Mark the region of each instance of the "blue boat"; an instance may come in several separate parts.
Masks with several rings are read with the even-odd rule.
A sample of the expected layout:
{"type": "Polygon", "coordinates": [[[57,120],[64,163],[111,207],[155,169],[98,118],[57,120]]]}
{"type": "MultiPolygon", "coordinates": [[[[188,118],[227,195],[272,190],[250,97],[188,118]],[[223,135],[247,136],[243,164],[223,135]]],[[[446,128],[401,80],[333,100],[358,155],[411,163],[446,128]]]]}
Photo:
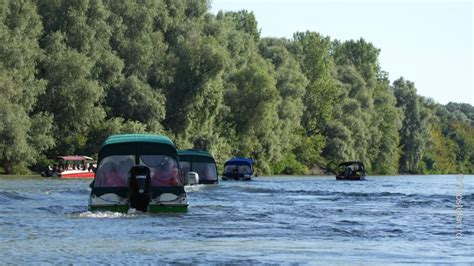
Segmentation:
{"type": "Polygon", "coordinates": [[[253,164],[253,160],[249,158],[235,157],[225,162],[224,167],[224,172],[221,180],[239,180],[250,181],[255,175],[253,164]]]}

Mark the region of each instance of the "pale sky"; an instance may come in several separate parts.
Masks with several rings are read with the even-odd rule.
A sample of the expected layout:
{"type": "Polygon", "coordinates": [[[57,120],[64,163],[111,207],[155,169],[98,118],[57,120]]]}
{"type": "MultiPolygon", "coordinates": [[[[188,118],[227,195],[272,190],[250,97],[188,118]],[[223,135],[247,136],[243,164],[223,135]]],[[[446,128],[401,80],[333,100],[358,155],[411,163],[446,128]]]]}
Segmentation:
{"type": "Polygon", "coordinates": [[[445,104],[451,101],[474,104],[473,61],[473,2],[469,1],[427,0],[370,1],[350,0],[339,1],[315,0],[212,0],[210,11],[216,15],[219,10],[232,11],[244,10],[254,11],[262,37],[279,37],[292,38],[294,32],[307,30],[318,32],[333,39],[346,40],[363,38],[381,50],[379,58],[382,69],[389,72],[391,82],[401,76],[414,82],[419,95],[432,98],[437,102],[445,104]]]}

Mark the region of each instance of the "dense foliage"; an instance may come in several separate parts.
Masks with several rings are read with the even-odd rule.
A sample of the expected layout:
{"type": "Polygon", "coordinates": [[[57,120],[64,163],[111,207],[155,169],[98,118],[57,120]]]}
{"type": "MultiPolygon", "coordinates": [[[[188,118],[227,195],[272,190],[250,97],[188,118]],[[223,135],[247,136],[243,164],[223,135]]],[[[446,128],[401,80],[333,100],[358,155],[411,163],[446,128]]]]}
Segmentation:
{"type": "Polygon", "coordinates": [[[256,159],[259,173],[278,174],[308,173],[311,169],[332,169],[342,160],[363,160],[371,174],[416,173],[474,173],[474,108],[468,104],[450,103],[444,106],[417,95],[414,83],[401,78],[391,84],[378,62],[379,49],[363,39],[340,42],[314,32],[297,32],[292,39],[261,38],[255,17],[252,12],[221,12],[216,15],[209,13],[209,0],[172,1],[62,0],[4,0],[0,4],[0,167],[7,173],[23,173],[57,154],[77,154],[96,155],[102,141],[109,135],[115,133],[148,132],[165,134],[172,138],[179,148],[198,148],[210,150],[219,163],[232,156],[247,156],[256,159]]]}

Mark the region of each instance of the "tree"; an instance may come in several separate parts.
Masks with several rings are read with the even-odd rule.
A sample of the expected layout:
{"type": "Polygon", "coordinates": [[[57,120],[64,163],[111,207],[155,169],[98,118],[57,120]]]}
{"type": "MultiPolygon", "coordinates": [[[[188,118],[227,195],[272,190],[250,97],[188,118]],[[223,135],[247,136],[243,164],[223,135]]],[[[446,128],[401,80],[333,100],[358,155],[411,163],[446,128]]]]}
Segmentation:
{"type": "Polygon", "coordinates": [[[160,122],[164,119],[165,113],[165,98],[162,93],[152,89],[148,84],[141,81],[136,76],[132,75],[114,87],[109,90],[106,101],[111,110],[109,114],[112,117],[120,117],[125,119],[125,121],[137,121],[145,125],[147,125],[150,131],[157,131],[161,130],[161,126],[160,122]]]}
{"type": "Polygon", "coordinates": [[[103,108],[98,105],[100,100],[103,96],[103,89],[92,76],[92,71],[94,64],[89,58],[73,49],[67,47],[64,41],[64,36],[61,32],[50,33],[46,41],[46,51],[48,55],[44,61],[42,67],[44,77],[48,82],[45,94],[40,96],[41,106],[38,106],[38,110],[54,114],[55,134],[56,138],[62,140],[57,148],[57,153],[74,153],[76,148],[82,148],[87,140],[85,139],[89,126],[101,122],[105,115],[103,108]]]}
{"type": "MultiPolygon", "coordinates": [[[[276,132],[280,141],[279,150],[278,154],[281,154],[281,158],[275,157],[279,168],[287,173],[290,171],[301,171],[306,168],[296,159],[304,159],[308,165],[319,160],[319,150],[310,157],[301,154],[305,151],[303,146],[299,146],[299,158],[293,154],[293,148],[301,143],[302,135],[302,130],[301,121],[304,109],[303,98],[305,94],[305,88],[308,82],[301,70],[298,63],[294,57],[287,49],[288,41],[283,39],[272,39],[268,38],[260,40],[259,47],[259,51],[262,56],[270,61],[275,69],[276,87],[281,98],[282,99],[278,106],[278,114],[279,128],[276,132]]],[[[308,137],[307,141],[311,140],[308,137]]],[[[314,145],[309,146],[314,148],[314,145]]]]}
{"type": "Polygon", "coordinates": [[[226,93],[225,97],[226,105],[230,107],[231,115],[230,119],[236,134],[236,138],[234,154],[243,156],[247,156],[257,159],[257,164],[261,168],[262,172],[267,173],[271,172],[269,164],[277,154],[274,151],[279,145],[278,135],[274,133],[278,123],[277,108],[281,99],[276,88],[276,82],[273,76],[272,68],[265,60],[255,57],[255,61],[250,63],[248,67],[243,68],[235,73],[231,78],[231,86],[226,93]]]}
{"type": "Polygon", "coordinates": [[[255,16],[253,12],[249,12],[245,10],[234,12],[224,12],[220,11],[217,16],[221,19],[230,19],[233,23],[237,31],[241,31],[247,34],[252,38],[254,42],[258,42],[260,38],[260,32],[258,29],[257,22],[255,16]]]}
{"type": "Polygon", "coordinates": [[[35,162],[43,151],[53,146],[54,142],[51,136],[51,116],[46,113],[35,113],[33,109],[37,103],[37,97],[44,92],[45,81],[37,78],[37,64],[43,54],[39,47],[38,40],[42,30],[41,20],[37,13],[35,6],[29,1],[7,1],[2,7],[0,21],[0,56],[2,60],[0,66],[0,160],[7,174],[27,172],[26,166],[35,162]]]}
{"type": "Polygon", "coordinates": [[[394,94],[397,100],[397,104],[396,106],[402,109],[404,116],[400,133],[400,137],[402,153],[400,160],[400,167],[399,171],[403,173],[418,173],[417,167],[423,156],[424,146],[425,142],[423,138],[424,132],[424,127],[420,113],[420,109],[417,95],[416,94],[416,89],[413,82],[405,81],[402,77],[393,82],[393,86],[394,94]]]}
{"type": "Polygon", "coordinates": [[[179,148],[199,148],[209,150],[220,164],[232,156],[247,156],[256,159],[259,173],[302,173],[315,166],[332,169],[343,160],[363,160],[369,173],[391,174],[398,172],[421,173],[474,172],[474,157],[472,140],[474,121],[474,107],[468,104],[449,103],[445,106],[417,95],[414,83],[400,79],[390,85],[388,74],[382,70],[378,60],[380,50],[363,38],[341,42],[315,32],[296,32],[292,39],[261,38],[255,15],[248,11],[209,13],[210,0],[173,1],[169,0],[145,1],[90,0],[76,1],[54,0],[4,0],[0,6],[0,161],[7,173],[24,172],[36,162],[44,162],[46,157],[66,153],[96,154],[103,140],[110,134],[141,132],[163,133],[171,137],[179,148]]]}
{"type": "Polygon", "coordinates": [[[330,53],[331,45],[329,37],[324,37],[317,33],[313,32],[299,32],[294,34],[294,43],[292,50],[301,65],[303,72],[309,81],[306,87],[305,102],[305,113],[304,111],[302,122],[308,136],[319,134],[323,131],[326,125],[332,116],[332,108],[336,102],[336,98],[338,93],[336,83],[332,76],[334,69],[334,64],[330,53]]]}

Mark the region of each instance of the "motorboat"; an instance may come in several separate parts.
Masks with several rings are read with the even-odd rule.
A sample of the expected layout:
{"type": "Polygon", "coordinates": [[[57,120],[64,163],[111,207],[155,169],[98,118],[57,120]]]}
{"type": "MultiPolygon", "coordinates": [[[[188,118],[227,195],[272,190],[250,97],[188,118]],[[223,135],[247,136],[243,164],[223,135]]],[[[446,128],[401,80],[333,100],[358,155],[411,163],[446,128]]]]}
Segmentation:
{"type": "Polygon", "coordinates": [[[126,213],[133,209],[144,212],[154,213],[169,212],[186,212],[188,205],[187,197],[184,187],[184,181],[179,172],[178,154],[174,144],[168,137],[162,135],[148,134],[123,134],[109,136],[103,144],[98,155],[98,162],[94,180],[91,184],[91,191],[89,201],[89,211],[109,211],[126,213]]]}
{"type": "Polygon", "coordinates": [[[186,185],[201,184],[217,184],[218,182],[217,168],[216,163],[212,155],[208,152],[203,150],[193,149],[188,149],[186,150],[178,150],[179,164],[181,172],[185,177],[186,185]]]}
{"type": "Polygon", "coordinates": [[[221,180],[240,180],[249,181],[256,176],[254,171],[253,164],[253,159],[240,157],[235,157],[225,162],[224,167],[224,172],[221,180]]]}
{"type": "Polygon", "coordinates": [[[57,156],[54,160],[53,166],[48,166],[41,174],[42,176],[49,177],[58,177],[64,179],[90,179],[94,178],[94,174],[95,166],[93,162],[93,158],[88,156],[76,155],[68,155],[64,156],[57,156]]]}
{"type": "Polygon", "coordinates": [[[343,162],[339,164],[338,169],[336,175],[336,179],[339,180],[364,180],[366,175],[365,168],[364,164],[362,162],[358,161],[349,161],[347,162],[343,162]]]}

